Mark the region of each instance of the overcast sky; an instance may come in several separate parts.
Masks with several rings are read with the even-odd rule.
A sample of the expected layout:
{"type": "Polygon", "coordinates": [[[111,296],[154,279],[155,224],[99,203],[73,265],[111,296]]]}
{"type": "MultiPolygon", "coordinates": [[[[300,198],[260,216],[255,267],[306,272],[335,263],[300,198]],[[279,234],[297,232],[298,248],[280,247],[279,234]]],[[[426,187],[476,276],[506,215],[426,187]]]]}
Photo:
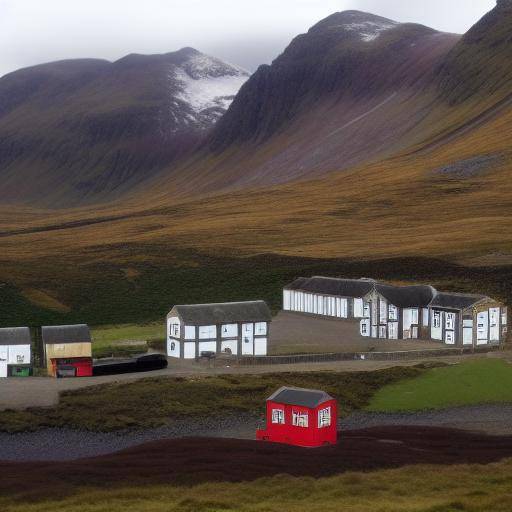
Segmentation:
{"type": "Polygon", "coordinates": [[[495,5],[495,0],[137,0],[0,0],[0,76],[16,69],[34,64],[68,58],[94,57],[115,60],[129,53],[163,53],[189,46],[224,59],[253,71],[259,64],[271,62],[286,46],[294,36],[305,31],[316,22],[334,12],[349,9],[363,10],[401,21],[418,22],[440,30],[462,33],[495,5]]]}

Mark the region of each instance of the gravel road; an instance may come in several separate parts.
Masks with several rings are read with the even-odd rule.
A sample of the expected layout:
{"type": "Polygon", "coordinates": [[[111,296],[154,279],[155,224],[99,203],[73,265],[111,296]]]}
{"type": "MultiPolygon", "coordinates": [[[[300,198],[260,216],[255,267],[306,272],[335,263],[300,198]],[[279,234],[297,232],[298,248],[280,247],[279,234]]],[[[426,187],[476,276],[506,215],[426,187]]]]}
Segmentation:
{"type": "MultiPolygon", "coordinates": [[[[176,421],[172,426],[143,431],[134,431],[115,433],[98,433],[65,429],[48,429],[18,434],[0,433],[0,459],[4,461],[26,461],[71,460],[108,454],[151,441],[187,437],[255,439],[255,429],[263,423],[261,419],[250,414],[234,417],[176,421]]],[[[512,435],[512,403],[503,405],[485,405],[455,408],[417,413],[390,414],[357,412],[340,422],[341,432],[377,427],[396,426],[422,426],[451,428],[497,435],[512,435]]]]}

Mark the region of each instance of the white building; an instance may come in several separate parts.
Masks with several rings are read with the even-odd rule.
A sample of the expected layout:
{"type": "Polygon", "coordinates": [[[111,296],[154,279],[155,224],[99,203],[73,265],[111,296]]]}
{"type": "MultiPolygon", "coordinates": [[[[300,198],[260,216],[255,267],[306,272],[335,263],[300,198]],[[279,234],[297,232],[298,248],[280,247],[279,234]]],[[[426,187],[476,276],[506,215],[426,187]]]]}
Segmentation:
{"type": "Polygon", "coordinates": [[[267,350],[271,318],[270,310],[264,301],[190,305],[175,305],[167,316],[167,356],[184,359],[194,359],[207,352],[237,356],[262,356],[267,355],[267,350]]]}
{"type": "Polygon", "coordinates": [[[369,279],[342,279],[322,277],[297,278],[283,289],[283,310],[343,320],[359,321],[361,336],[385,339],[429,339],[441,341],[448,345],[465,346],[473,346],[497,344],[504,342],[507,334],[507,309],[502,303],[484,295],[477,295],[439,292],[433,287],[424,285],[412,286],[393,286],[369,279]]]}
{"type": "Polygon", "coordinates": [[[14,328],[0,328],[0,379],[17,373],[24,374],[31,368],[31,337],[29,327],[18,327],[14,328]]]}

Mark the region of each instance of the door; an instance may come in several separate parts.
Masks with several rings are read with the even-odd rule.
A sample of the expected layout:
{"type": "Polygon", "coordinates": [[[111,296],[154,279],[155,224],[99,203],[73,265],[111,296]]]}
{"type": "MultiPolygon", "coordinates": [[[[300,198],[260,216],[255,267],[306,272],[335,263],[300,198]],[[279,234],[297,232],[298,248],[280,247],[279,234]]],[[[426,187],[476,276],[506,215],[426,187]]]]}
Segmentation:
{"type": "Polygon", "coordinates": [[[7,377],[8,355],[8,347],[6,346],[0,345],[0,378],[4,378],[7,377]]]}
{"type": "Polygon", "coordinates": [[[489,316],[488,311],[484,311],[477,314],[477,345],[483,345],[488,343],[488,338],[489,316]]]}
{"type": "Polygon", "coordinates": [[[389,339],[398,339],[398,322],[390,322],[388,325],[388,335],[389,339]]]}
{"type": "Polygon", "coordinates": [[[242,355],[254,355],[254,331],[252,323],[242,324],[242,355]]]}
{"type": "Polygon", "coordinates": [[[496,342],[500,340],[500,308],[489,308],[489,326],[490,342],[496,342]]]}

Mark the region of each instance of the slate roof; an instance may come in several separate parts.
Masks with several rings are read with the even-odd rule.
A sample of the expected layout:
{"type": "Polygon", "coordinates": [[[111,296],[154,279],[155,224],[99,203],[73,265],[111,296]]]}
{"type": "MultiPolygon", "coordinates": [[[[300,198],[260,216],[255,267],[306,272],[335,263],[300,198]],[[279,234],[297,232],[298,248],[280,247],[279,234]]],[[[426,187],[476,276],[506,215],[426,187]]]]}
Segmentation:
{"type": "Polygon", "coordinates": [[[358,298],[363,297],[373,290],[376,281],[363,279],[344,279],[316,276],[309,278],[299,278],[294,281],[285,287],[286,290],[294,290],[345,297],[358,298]]]}
{"type": "Polygon", "coordinates": [[[489,297],[482,295],[439,292],[433,300],[430,305],[434,307],[457,309],[461,310],[472,306],[485,299],[489,299],[489,297]]]}
{"type": "Polygon", "coordinates": [[[88,325],[84,324],[77,325],[51,326],[42,326],[42,340],[44,344],[57,344],[80,343],[84,343],[91,342],[91,337],[88,325]]]}
{"type": "Polygon", "coordinates": [[[16,327],[14,328],[0,328],[0,345],[31,345],[31,338],[30,331],[28,327],[16,327]]]}
{"type": "Polygon", "coordinates": [[[177,314],[187,325],[209,325],[242,322],[270,322],[272,318],[271,313],[267,305],[264,301],[251,301],[247,302],[221,303],[208,304],[186,305],[175,305],[168,316],[172,314],[177,314]]]}
{"type": "Polygon", "coordinates": [[[414,307],[427,307],[431,302],[437,293],[435,289],[430,286],[425,286],[421,285],[415,286],[394,286],[376,283],[375,290],[388,300],[392,305],[403,308],[414,307]]]}
{"type": "Polygon", "coordinates": [[[315,408],[324,403],[333,399],[329,394],[323,391],[299,388],[285,387],[281,387],[266,400],[282,404],[303,406],[309,408],[315,408]]]}

